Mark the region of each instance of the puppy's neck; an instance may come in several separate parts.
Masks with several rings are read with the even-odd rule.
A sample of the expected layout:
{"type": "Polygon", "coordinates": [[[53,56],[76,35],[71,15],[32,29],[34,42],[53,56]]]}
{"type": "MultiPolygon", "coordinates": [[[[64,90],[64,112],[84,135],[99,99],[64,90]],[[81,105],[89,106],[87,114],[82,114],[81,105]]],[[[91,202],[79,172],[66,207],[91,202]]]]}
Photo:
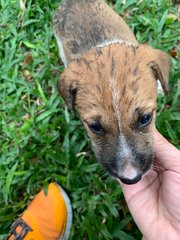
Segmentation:
{"type": "Polygon", "coordinates": [[[102,43],[97,45],[96,48],[102,48],[109,45],[118,44],[124,44],[126,46],[138,47],[138,44],[137,44],[130,42],[119,39],[114,39],[110,40],[107,40],[103,42],[102,43]]]}

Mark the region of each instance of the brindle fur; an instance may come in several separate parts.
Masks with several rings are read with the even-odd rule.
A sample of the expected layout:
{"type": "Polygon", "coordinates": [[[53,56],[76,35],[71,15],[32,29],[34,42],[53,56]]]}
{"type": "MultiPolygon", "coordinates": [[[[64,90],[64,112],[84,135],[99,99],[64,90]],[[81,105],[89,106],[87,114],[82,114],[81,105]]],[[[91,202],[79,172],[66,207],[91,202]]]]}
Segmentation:
{"type": "Polygon", "coordinates": [[[55,34],[61,39],[68,63],[74,59],[80,56],[88,50],[107,40],[118,39],[125,41],[131,40],[132,43],[137,44],[137,42],[133,34],[126,23],[110,8],[106,4],[101,1],[95,0],[66,0],[60,7],[56,14],[54,18],[54,26],[55,34]]]}
{"type": "Polygon", "coordinates": [[[103,2],[96,0],[66,0],[60,7],[55,15],[54,24],[54,29],[57,40],[62,42],[63,47],[67,61],[67,67],[61,77],[59,84],[59,93],[73,111],[75,103],[84,125],[92,142],[94,151],[98,159],[104,167],[112,176],[122,178],[128,178],[125,174],[134,169],[138,175],[143,175],[151,166],[153,159],[153,133],[155,125],[155,118],[156,98],[157,94],[156,87],[156,80],[160,80],[164,91],[167,92],[167,88],[169,69],[169,59],[166,53],[159,50],[155,50],[148,46],[138,45],[132,33],[126,23],[110,8],[103,2]],[[153,111],[153,119],[150,125],[143,129],[139,129],[137,123],[140,114],[145,114],[153,111]],[[95,121],[99,121],[105,130],[105,134],[99,136],[91,132],[87,125],[95,121]],[[109,44],[102,44],[109,41],[109,44]]]}

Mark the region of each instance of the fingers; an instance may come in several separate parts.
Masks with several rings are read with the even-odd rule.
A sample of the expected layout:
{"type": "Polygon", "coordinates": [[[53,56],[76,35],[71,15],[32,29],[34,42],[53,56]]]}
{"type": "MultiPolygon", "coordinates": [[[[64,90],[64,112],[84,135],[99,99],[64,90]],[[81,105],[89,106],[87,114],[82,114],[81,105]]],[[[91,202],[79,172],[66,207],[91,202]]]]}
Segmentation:
{"type": "Polygon", "coordinates": [[[167,170],[171,170],[180,173],[180,151],[171,144],[156,130],[155,129],[154,138],[154,144],[155,156],[159,163],[167,170]]]}

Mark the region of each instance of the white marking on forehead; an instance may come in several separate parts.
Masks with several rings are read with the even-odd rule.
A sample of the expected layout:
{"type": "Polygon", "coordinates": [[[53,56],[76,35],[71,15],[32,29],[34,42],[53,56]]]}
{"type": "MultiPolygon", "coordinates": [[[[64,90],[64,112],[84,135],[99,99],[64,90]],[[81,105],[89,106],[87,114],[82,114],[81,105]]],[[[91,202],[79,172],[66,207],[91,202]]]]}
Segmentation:
{"type": "Polygon", "coordinates": [[[119,130],[121,130],[121,126],[120,121],[121,123],[120,114],[119,104],[120,100],[120,92],[118,88],[117,79],[116,81],[113,77],[109,79],[109,86],[112,93],[112,102],[113,108],[115,112],[115,114],[117,118],[118,122],[119,130]]]}
{"type": "Polygon", "coordinates": [[[97,45],[96,47],[98,48],[102,48],[109,45],[116,44],[126,44],[124,45],[129,46],[138,47],[138,44],[135,44],[124,40],[118,39],[110,39],[112,40],[107,40],[103,42],[102,43],[97,45]]]}

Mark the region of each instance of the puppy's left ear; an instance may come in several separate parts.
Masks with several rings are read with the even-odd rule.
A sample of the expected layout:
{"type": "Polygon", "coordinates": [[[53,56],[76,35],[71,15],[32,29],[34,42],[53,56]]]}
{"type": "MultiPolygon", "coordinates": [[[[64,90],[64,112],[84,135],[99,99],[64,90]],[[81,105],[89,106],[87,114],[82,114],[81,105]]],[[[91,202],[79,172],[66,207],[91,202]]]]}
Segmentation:
{"type": "Polygon", "coordinates": [[[72,114],[75,115],[75,113],[76,97],[78,86],[78,80],[73,78],[71,72],[68,69],[61,75],[61,77],[58,83],[58,87],[59,93],[64,100],[65,102],[68,106],[72,114]],[[70,72],[70,74],[68,74],[69,72],[70,72]]]}
{"type": "Polygon", "coordinates": [[[169,77],[170,61],[169,56],[164,52],[160,50],[153,49],[152,48],[148,54],[148,62],[147,64],[151,69],[154,76],[157,81],[159,80],[160,82],[165,95],[169,94],[168,93],[168,85],[169,77]]]}

